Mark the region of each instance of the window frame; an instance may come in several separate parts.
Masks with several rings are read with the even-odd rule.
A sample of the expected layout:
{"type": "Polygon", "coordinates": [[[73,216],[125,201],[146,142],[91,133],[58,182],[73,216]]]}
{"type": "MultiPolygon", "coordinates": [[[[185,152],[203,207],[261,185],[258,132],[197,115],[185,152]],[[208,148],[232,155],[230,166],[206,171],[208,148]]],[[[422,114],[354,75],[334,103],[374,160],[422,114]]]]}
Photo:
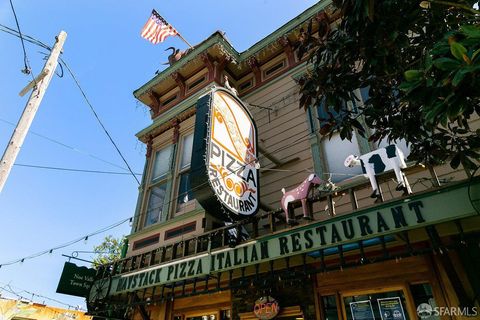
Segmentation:
{"type": "Polygon", "coordinates": [[[147,184],[145,190],[144,198],[144,202],[142,208],[143,217],[142,222],[142,229],[144,229],[162,222],[168,220],[168,213],[169,193],[169,182],[171,179],[171,174],[172,162],[175,156],[175,145],[171,144],[163,144],[156,148],[155,148],[150,166],[149,167],[149,172],[147,178],[147,184]],[[165,185],[165,195],[163,200],[162,209],[159,214],[157,222],[147,224],[149,216],[149,205],[152,194],[152,189],[156,187],[165,185]],[[171,148],[168,162],[168,167],[167,171],[156,179],[153,178],[157,157],[161,151],[166,149],[171,148]]]}
{"type": "Polygon", "coordinates": [[[178,210],[179,206],[178,202],[179,196],[181,177],[186,173],[190,172],[191,168],[191,159],[187,166],[182,167],[182,160],[186,137],[192,136],[191,144],[193,149],[193,139],[194,132],[191,126],[184,131],[180,130],[176,143],[172,143],[172,141],[165,136],[161,138],[162,140],[154,145],[151,158],[148,161],[148,170],[146,180],[142,197],[140,229],[141,230],[160,224],[177,217],[182,214],[198,209],[197,201],[193,198],[185,203],[185,208],[178,210]],[[161,212],[159,213],[157,222],[149,223],[150,218],[149,213],[149,207],[153,188],[165,185],[165,195],[161,212]],[[154,180],[154,174],[156,162],[161,151],[171,147],[167,172],[160,176],[154,180]]]}
{"type": "MultiPolygon", "coordinates": [[[[331,172],[325,149],[325,141],[329,141],[329,136],[321,136],[319,132],[322,122],[319,118],[319,110],[320,104],[309,108],[310,112],[307,115],[307,120],[310,124],[310,132],[318,137],[315,141],[311,143],[312,154],[316,148],[319,152],[319,163],[315,165],[321,167],[315,169],[320,173],[327,173],[331,172]]],[[[356,144],[359,151],[362,154],[372,151],[374,146],[364,138],[359,135],[357,131],[354,128],[354,133],[356,140],[356,144]],[[365,142],[362,141],[363,138],[365,142]]],[[[363,99],[361,88],[352,91],[359,100],[353,103],[349,102],[345,106],[350,110],[354,110],[361,106],[363,106],[365,102],[363,99]]],[[[336,181],[337,184],[349,178],[353,178],[356,176],[345,176],[345,178],[336,181]]],[[[367,127],[366,136],[371,135],[367,127]]]]}
{"type": "MultiPolygon", "coordinates": [[[[173,192],[171,211],[171,218],[174,218],[188,212],[195,210],[197,207],[197,203],[195,197],[183,204],[179,204],[180,190],[181,176],[191,171],[191,158],[190,163],[186,166],[182,167],[183,156],[185,145],[185,138],[191,135],[192,137],[192,151],[193,149],[193,145],[194,133],[192,129],[181,134],[178,139],[177,146],[177,156],[175,164],[174,178],[174,188],[175,192],[173,192]]],[[[192,156],[193,150],[191,154],[192,156]]]]}

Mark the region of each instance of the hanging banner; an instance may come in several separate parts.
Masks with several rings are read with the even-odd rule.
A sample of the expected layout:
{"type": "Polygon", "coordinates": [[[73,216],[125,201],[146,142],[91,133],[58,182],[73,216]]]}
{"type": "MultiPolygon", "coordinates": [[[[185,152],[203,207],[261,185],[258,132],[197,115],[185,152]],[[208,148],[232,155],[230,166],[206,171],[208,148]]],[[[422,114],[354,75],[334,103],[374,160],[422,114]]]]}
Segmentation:
{"type": "Polygon", "coordinates": [[[74,264],[69,262],[65,262],[64,268],[61,276],[59,282],[56,292],[76,296],[83,297],[87,297],[90,289],[93,283],[96,272],[96,270],[91,268],[84,267],[80,267],[74,264]]]}
{"type": "Polygon", "coordinates": [[[217,88],[199,99],[196,106],[196,119],[191,168],[192,185],[196,198],[207,212],[225,221],[233,221],[257,214],[259,207],[259,175],[257,165],[257,131],[252,117],[241,101],[227,90],[217,88]]]}

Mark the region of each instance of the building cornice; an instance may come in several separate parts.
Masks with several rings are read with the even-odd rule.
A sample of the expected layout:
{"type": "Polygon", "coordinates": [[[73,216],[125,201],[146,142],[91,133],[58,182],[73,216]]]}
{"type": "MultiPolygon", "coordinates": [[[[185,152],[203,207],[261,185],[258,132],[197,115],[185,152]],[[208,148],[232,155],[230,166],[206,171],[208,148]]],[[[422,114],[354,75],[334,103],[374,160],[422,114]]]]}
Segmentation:
{"type": "Polygon", "coordinates": [[[213,83],[194,94],[185,99],[173,107],[163,113],[154,119],[153,123],[136,134],[137,138],[145,143],[147,136],[152,134],[152,132],[158,129],[163,125],[168,124],[170,121],[189,109],[194,107],[195,104],[199,97],[205,94],[211,90],[216,84],[213,83]]]}
{"type": "Polygon", "coordinates": [[[239,64],[247,61],[252,57],[254,57],[271,45],[276,43],[280,38],[300,27],[319,12],[331,4],[331,0],[321,1],[307,9],[299,15],[282,26],[240,54],[232,45],[231,45],[222,32],[217,31],[204,41],[190,51],[176,63],[162,71],[149,81],[138,89],[133,92],[134,96],[138,99],[149,90],[169,77],[174,73],[178,72],[192,61],[197,58],[208,49],[215,46],[221,46],[221,51],[230,58],[233,63],[239,64]]]}
{"type": "Polygon", "coordinates": [[[239,54],[230,44],[224,37],[221,32],[217,31],[207,39],[201,43],[199,45],[189,52],[177,62],[171,66],[167,68],[158,74],[152,79],[138,89],[133,92],[134,96],[138,99],[150,89],[157,84],[161,82],[169,77],[176,72],[177,72],[193,60],[200,56],[200,54],[207,50],[207,49],[216,45],[222,46],[223,51],[227,56],[230,55],[234,62],[239,60],[239,54]]]}

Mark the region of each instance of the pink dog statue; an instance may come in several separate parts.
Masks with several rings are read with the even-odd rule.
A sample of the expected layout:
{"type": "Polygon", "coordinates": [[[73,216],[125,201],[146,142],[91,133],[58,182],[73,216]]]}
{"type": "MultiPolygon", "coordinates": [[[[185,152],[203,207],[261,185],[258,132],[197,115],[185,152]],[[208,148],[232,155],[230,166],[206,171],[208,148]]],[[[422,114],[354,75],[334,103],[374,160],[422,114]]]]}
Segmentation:
{"type": "Polygon", "coordinates": [[[293,206],[291,204],[292,202],[301,201],[303,212],[303,218],[307,220],[313,220],[312,213],[312,203],[307,200],[308,196],[313,187],[322,184],[326,182],[319,178],[316,174],[312,173],[296,188],[287,192],[282,187],[283,196],[281,200],[281,204],[282,208],[285,213],[286,222],[291,225],[296,224],[295,219],[293,206]]]}

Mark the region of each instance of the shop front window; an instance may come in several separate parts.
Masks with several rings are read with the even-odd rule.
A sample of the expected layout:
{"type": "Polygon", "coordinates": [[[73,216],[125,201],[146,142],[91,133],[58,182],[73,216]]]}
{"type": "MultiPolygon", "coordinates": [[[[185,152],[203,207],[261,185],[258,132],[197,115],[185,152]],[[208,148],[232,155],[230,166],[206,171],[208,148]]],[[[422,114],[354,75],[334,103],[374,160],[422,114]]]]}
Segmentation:
{"type": "Polygon", "coordinates": [[[432,312],[437,306],[436,302],[433,296],[431,285],[427,283],[420,284],[416,284],[410,285],[410,290],[412,294],[413,299],[415,303],[415,308],[420,318],[427,320],[441,320],[440,316],[432,312]]]}
{"type": "Polygon", "coordinates": [[[355,295],[344,297],[344,303],[347,320],[409,320],[406,308],[406,300],[403,291],[399,290],[397,291],[393,291],[377,293],[355,295]]]}
{"type": "Polygon", "coordinates": [[[322,299],[323,313],[325,316],[325,320],[339,320],[336,296],[335,295],[331,295],[329,296],[323,296],[322,299]]]}

